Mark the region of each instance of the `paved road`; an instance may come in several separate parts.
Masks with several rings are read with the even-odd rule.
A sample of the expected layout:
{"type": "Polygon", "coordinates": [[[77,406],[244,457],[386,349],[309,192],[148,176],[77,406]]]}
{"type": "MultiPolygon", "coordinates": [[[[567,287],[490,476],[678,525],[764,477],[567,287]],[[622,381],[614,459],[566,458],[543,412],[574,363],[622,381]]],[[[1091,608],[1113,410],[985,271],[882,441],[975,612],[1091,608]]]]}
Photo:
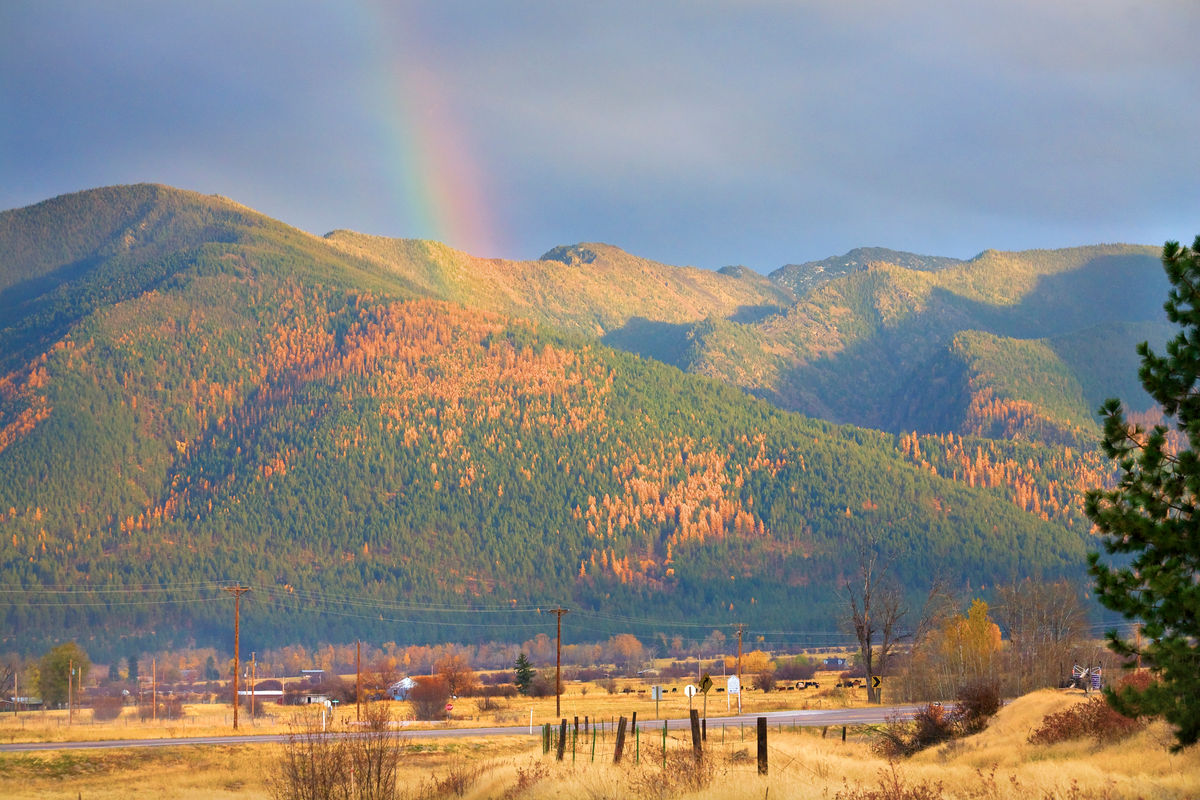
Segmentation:
{"type": "MultiPolygon", "coordinates": [[[[769,725],[793,725],[805,727],[830,727],[875,724],[896,716],[911,716],[917,706],[883,706],[851,709],[779,711],[708,719],[707,728],[754,726],[758,716],[766,716],[769,725]]],[[[33,742],[0,744],[0,752],[31,752],[36,751],[166,747],[274,743],[286,741],[287,735],[252,735],[244,735],[62,742],[33,742]]],[[[529,726],[495,727],[406,730],[402,733],[408,739],[512,736],[531,736],[529,726]]],[[[687,729],[690,725],[690,719],[671,719],[666,721],[669,729],[687,729]]],[[[643,730],[661,728],[662,720],[641,720],[643,730]]],[[[541,727],[533,726],[532,735],[540,737],[541,727]]]]}

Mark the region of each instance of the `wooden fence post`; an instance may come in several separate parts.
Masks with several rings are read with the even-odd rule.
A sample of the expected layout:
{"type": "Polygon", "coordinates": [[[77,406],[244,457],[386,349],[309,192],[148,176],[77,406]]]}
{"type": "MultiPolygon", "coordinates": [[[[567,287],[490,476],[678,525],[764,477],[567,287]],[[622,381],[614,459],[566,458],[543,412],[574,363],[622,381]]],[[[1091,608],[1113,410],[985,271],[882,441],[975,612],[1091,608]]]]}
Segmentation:
{"type": "Polygon", "coordinates": [[[703,749],[699,718],[699,712],[693,708],[690,712],[690,719],[693,753],[695,759],[698,764],[703,758],[703,749]]]}
{"type": "Polygon", "coordinates": [[[556,760],[560,761],[564,760],[566,738],[567,734],[567,720],[562,717],[556,753],[556,760]]]}
{"type": "Polygon", "coordinates": [[[614,755],[614,764],[619,763],[621,759],[626,731],[627,720],[624,716],[620,716],[617,724],[616,739],[614,755]]]}
{"type": "Polygon", "coordinates": [[[762,775],[766,775],[768,771],[767,727],[767,717],[757,717],[757,756],[758,774],[762,775]]]}

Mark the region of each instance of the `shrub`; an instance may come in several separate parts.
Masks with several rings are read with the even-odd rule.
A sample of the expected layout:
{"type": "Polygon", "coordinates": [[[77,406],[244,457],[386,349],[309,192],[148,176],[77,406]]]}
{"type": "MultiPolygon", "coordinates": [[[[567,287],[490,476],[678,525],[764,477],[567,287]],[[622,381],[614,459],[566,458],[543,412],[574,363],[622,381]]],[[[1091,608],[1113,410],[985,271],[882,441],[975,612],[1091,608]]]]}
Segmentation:
{"type": "Polygon", "coordinates": [[[124,707],[124,700],[120,695],[98,696],[92,701],[93,715],[93,720],[100,721],[108,721],[116,719],[121,715],[124,707]]]}
{"type": "Polygon", "coordinates": [[[776,677],[782,680],[811,680],[815,675],[818,666],[816,662],[803,655],[788,659],[782,659],[777,662],[776,677]]]}
{"type": "Polygon", "coordinates": [[[942,784],[925,781],[918,783],[908,783],[894,763],[889,765],[889,770],[879,770],[878,788],[852,787],[847,786],[841,791],[834,795],[835,800],[940,800],[944,797],[942,784]]]}
{"type": "Polygon", "coordinates": [[[766,670],[757,674],[753,679],[753,688],[766,692],[772,691],[776,685],[776,678],[775,673],[770,670],[766,670]]]}
{"type": "Polygon", "coordinates": [[[928,704],[917,711],[913,718],[914,728],[912,735],[912,743],[914,747],[914,751],[933,746],[952,739],[955,734],[956,715],[947,711],[945,707],[939,704],[928,704]]]}
{"type": "Polygon", "coordinates": [[[430,676],[421,678],[409,692],[408,699],[412,705],[415,716],[421,720],[439,720],[444,718],[446,713],[445,706],[450,696],[450,691],[445,681],[440,676],[430,676]]]}
{"type": "Polygon", "coordinates": [[[477,708],[481,713],[498,711],[507,707],[507,704],[499,702],[494,696],[488,695],[484,695],[476,701],[477,708]]]}
{"type": "Polygon", "coordinates": [[[596,681],[596,684],[606,691],[609,695],[617,693],[617,684],[616,680],[610,677],[607,677],[596,681]]]}
{"type": "Polygon", "coordinates": [[[1085,701],[1058,713],[1047,715],[1042,721],[1041,726],[1027,737],[1030,743],[1046,745],[1090,736],[1098,741],[1115,741],[1126,737],[1140,730],[1145,725],[1138,720],[1126,717],[1115,711],[1103,697],[1093,697],[1085,701]]]}
{"type": "Polygon", "coordinates": [[[544,671],[534,676],[529,687],[528,696],[537,698],[551,696],[555,694],[554,676],[544,671]]]}
{"type": "Polygon", "coordinates": [[[381,704],[367,705],[367,720],[356,736],[345,737],[321,731],[313,718],[293,723],[279,760],[267,777],[268,792],[274,800],[311,800],[315,798],[356,798],[360,800],[391,800],[399,796],[398,775],[405,742],[394,730],[386,708],[381,704]]]}
{"type": "Polygon", "coordinates": [[[956,715],[964,733],[975,733],[986,727],[988,719],[997,713],[1002,704],[999,683],[993,680],[979,679],[962,686],[958,693],[956,715]]]}
{"type": "Polygon", "coordinates": [[[148,701],[139,703],[138,707],[138,715],[142,722],[156,717],[158,719],[180,719],[183,715],[183,706],[181,698],[169,697],[159,697],[156,711],[153,703],[148,701]]]}
{"type": "Polygon", "coordinates": [[[879,731],[875,745],[875,749],[886,758],[891,759],[910,756],[921,750],[949,740],[955,736],[957,724],[957,715],[939,704],[928,704],[918,709],[910,721],[897,717],[889,717],[883,729],[879,731]]]}

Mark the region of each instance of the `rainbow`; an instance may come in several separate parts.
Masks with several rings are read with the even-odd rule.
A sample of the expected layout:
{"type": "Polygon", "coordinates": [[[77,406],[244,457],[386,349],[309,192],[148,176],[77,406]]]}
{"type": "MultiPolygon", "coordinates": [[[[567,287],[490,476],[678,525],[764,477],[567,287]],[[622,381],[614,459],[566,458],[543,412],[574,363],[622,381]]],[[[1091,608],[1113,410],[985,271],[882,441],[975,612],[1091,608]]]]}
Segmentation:
{"type": "Polygon", "coordinates": [[[377,80],[378,106],[376,110],[383,150],[393,155],[381,168],[391,191],[402,231],[413,238],[433,239],[475,255],[496,256],[505,251],[492,211],[497,205],[490,201],[486,177],[474,155],[470,133],[456,118],[439,84],[434,60],[421,51],[421,24],[411,4],[363,0],[345,6],[359,12],[358,24],[369,51],[371,69],[377,80]]]}

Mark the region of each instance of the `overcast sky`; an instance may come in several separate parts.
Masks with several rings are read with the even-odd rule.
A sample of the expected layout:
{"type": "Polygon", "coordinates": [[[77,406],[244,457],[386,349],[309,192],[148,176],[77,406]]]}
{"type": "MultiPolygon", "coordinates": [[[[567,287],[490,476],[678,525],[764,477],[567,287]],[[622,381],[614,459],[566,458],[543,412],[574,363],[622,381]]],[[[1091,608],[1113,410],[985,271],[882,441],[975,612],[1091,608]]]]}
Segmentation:
{"type": "Polygon", "coordinates": [[[101,185],[151,181],[226,196],[315,234],[342,227],[385,236],[434,238],[483,257],[534,258],[555,245],[601,240],[655,260],[713,268],[741,263],[763,271],[868,245],[967,258],[986,248],[1010,250],[1121,241],[1159,245],[1168,238],[1190,242],[1200,229],[1200,4],[1194,0],[787,2],[780,0],[577,2],[570,0],[359,2],[72,2],[0,0],[0,209],[28,205],[52,196],[101,185]]]}

